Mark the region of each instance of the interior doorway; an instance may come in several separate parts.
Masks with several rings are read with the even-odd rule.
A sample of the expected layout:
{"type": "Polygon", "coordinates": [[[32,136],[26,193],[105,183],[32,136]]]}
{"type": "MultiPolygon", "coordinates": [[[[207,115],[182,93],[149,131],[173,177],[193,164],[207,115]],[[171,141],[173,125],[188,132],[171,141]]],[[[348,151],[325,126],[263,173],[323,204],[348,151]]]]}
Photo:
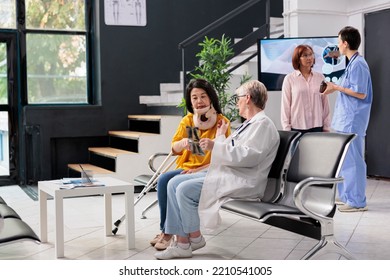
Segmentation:
{"type": "Polygon", "coordinates": [[[365,57],[370,68],[373,85],[373,101],[372,105],[369,125],[367,130],[366,143],[366,150],[367,172],[369,176],[390,178],[390,131],[388,128],[388,109],[390,105],[390,96],[388,93],[390,86],[390,81],[389,77],[390,69],[390,53],[387,49],[390,43],[388,27],[390,26],[390,9],[365,14],[365,57]]]}

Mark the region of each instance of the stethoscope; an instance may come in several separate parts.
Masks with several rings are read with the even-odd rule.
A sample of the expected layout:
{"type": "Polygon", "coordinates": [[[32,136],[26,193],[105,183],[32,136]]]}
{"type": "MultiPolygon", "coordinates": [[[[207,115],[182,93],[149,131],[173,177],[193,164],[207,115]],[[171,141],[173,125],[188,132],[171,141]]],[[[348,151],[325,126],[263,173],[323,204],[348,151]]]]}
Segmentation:
{"type": "Polygon", "coordinates": [[[232,136],[232,140],[231,141],[233,147],[234,145],[234,140],[238,138],[239,134],[240,134],[252,123],[249,121],[247,122],[245,124],[245,122],[240,126],[239,126],[233,134],[232,136]]]}
{"type": "Polygon", "coordinates": [[[346,78],[347,78],[349,72],[349,68],[350,68],[353,61],[358,57],[359,53],[357,51],[351,58],[349,61],[347,66],[344,72],[345,79],[346,78]]]}

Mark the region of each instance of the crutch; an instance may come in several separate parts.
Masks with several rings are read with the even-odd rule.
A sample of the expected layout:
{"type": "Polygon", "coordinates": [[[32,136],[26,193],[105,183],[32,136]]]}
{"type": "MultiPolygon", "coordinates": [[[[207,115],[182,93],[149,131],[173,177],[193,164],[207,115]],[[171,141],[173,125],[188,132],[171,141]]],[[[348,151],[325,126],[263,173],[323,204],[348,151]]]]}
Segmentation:
{"type": "MultiPolygon", "coordinates": [[[[152,188],[154,188],[156,183],[159,176],[169,170],[170,167],[174,164],[175,160],[175,159],[171,161],[168,165],[166,165],[172,155],[173,155],[172,150],[157,169],[153,175],[139,194],[136,199],[134,203],[134,207],[152,188]]],[[[124,215],[114,223],[115,228],[111,231],[114,235],[116,234],[120,225],[124,220],[126,215],[124,215]]],[[[153,204],[149,206],[149,208],[154,205],[155,205],[155,201],[153,204]]]]}

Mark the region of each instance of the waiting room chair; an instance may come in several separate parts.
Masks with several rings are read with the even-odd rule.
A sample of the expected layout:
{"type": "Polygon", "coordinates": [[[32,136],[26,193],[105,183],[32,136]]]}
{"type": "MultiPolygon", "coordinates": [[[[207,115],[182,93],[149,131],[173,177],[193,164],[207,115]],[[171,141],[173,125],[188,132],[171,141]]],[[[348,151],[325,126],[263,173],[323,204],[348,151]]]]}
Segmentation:
{"type": "Polygon", "coordinates": [[[317,244],[304,255],[302,259],[316,259],[327,253],[335,253],[348,259],[355,259],[334,237],[334,223],[333,219],[336,209],[335,200],[337,188],[337,183],[342,182],[343,178],[338,176],[350,143],[355,138],[355,134],[325,133],[306,133],[300,139],[290,163],[286,178],[286,187],[282,198],[275,203],[269,202],[234,200],[226,203],[221,207],[226,211],[259,221],[264,223],[319,240],[317,244]]]}
{"type": "Polygon", "coordinates": [[[267,185],[262,201],[267,202],[275,202],[280,199],[285,191],[285,180],[288,168],[293,154],[301,134],[300,132],[292,131],[287,131],[279,130],[280,142],[278,149],[277,154],[269,172],[267,185]]]}
{"type": "Polygon", "coordinates": [[[40,244],[40,240],[39,238],[28,224],[24,222],[16,212],[11,207],[6,204],[4,200],[0,196],[0,246],[11,243],[15,242],[26,241],[33,241],[40,244]]]}

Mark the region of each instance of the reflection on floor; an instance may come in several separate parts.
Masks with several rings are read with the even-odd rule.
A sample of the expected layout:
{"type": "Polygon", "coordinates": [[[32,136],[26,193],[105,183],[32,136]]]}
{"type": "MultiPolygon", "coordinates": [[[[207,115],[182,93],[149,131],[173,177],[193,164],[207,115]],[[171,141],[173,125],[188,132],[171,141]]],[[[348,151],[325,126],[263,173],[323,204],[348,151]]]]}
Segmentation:
{"type": "MultiPolygon", "coordinates": [[[[136,206],[136,249],[127,251],[125,243],[124,227],[120,227],[116,236],[104,236],[103,221],[103,197],[99,196],[67,199],[64,201],[65,239],[65,259],[90,260],[98,260],[102,259],[113,260],[154,260],[155,249],[149,245],[149,241],[159,232],[158,207],[154,208],[147,213],[147,219],[141,219],[140,214],[144,208],[156,198],[156,192],[146,195],[136,206]]],[[[212,235],[206,235],[207,245],[194,253],[193,259],[200,259],[227,260],[232,259],[269,260],[300,259],[317,241],[224,212],[222,212],[223,223],[218,232],[212,235]]],[[[348,248],[357,259],[369,260],[390,259],[390,202],[390,181],[376,180],[369,179],[367,190],[367,198],[369,211],[354,213],[341,213],[337,211],[335,218],[335,230],[337,239],[348,248]]],[[[53,200],[49,200],[48,204],[49,218],[49,242],[41,245],[30,242],[23,242],[0,246],[0,259],[29,259],[46,260],[55,259],[54,242],[54,217],[53,200]]],[[[19,213],[22,218],[39,234],[39,215],[38,202],[32,199],[17,186],[0,187],[0,196],[19,213]]],[[[113,212],[114,221],[122,216],[124,209],[122,195],[114,195],[113,212]]],[[[339,259],[334,255],[328,255],[323,259],[339,259]]]]}

